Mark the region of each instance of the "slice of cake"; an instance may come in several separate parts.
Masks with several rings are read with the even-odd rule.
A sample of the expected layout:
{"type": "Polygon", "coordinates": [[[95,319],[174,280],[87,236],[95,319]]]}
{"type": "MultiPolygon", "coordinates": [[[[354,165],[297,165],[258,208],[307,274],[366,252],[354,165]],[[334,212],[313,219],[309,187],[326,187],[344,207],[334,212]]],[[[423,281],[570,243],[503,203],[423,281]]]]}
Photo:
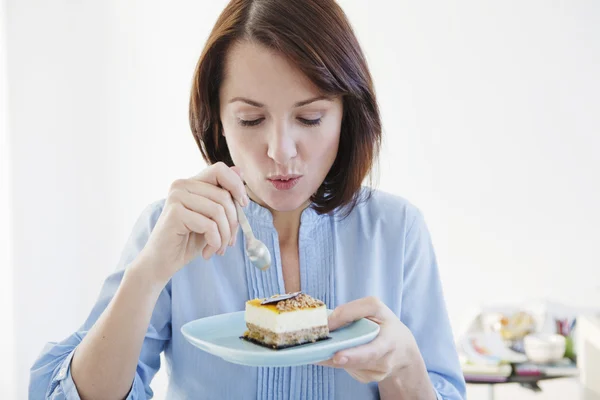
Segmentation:
{"type": "Polygon", "coordinates": [[[243,338],[257,344],[276,349],[280,349],[318,341],[319,340],[327,339],[329,334],[327,310],[323,302],[301,292],[297,292],[284,295],[279,295],[264,299],[255,299],[246,301],[245,320],[248,330],[244,333],[243,338]]]}

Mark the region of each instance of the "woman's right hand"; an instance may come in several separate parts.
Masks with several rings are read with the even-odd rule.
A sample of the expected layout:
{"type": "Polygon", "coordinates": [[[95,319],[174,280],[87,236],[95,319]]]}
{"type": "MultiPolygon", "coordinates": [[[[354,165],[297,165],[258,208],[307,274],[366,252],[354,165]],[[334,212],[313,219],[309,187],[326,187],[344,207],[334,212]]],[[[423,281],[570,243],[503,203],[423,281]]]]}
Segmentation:
{"type": "Polygon", "coordinates": [[[207,260],[215,253],[223,255],[228,245],[234,245],[238,227],[237,214],[233,199],[237,200],[242,206],[246,206],[249,201],[243,181],[237,171],[223,163],[217,163],[208,167],[199,174],[191,178],[177,180],[172,184],[162,212],[140,256],[144,266],[152,269],[156,278],[165,283],[180,269],[200,254],[207,260]]]}

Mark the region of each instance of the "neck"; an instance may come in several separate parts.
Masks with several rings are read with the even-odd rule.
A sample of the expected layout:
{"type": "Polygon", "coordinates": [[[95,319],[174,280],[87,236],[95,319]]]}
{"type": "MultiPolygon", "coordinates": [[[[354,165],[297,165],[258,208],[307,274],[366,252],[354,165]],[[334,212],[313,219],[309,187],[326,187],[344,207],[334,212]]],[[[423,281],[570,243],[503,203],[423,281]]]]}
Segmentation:
{"type": "Polygon", "coordinates": [[[309,201],[305,202],[302,206],[295,210],[289,211],[278,211],[273,209],[260,200],[247,188],[247,191],[250,198],[258,204],[268,209],[271,213],[273,217],[273,224],[278,234],[281,247],[296,246],[298,245],[298,240],[301,216],[303,211],[310,205],[309,201]]]}
{"type": "Polygon", "coordinates": [[[301,208],[296,210],[287,212],[281,212],[272,210],[274,226],[278,234],[281,247],[298,246],[298,240],[301,214],[304,208],[301,208]]]}

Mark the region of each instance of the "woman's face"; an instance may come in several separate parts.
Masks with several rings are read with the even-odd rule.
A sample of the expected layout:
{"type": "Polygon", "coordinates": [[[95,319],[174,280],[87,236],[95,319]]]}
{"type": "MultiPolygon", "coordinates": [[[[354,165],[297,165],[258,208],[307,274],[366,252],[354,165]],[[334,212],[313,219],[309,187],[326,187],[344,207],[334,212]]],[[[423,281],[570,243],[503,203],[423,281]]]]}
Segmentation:
{"type": "Polygon", "coordinates": [[[264,46],[247,41],[234,44],[227,54],[222,85],[220,89],[220,116],[226,141],[234,164],[241,169],[251,196],[256,201],[276,211],[291,211],[303,207],[320,186],[331,167],[337,155],[343,111],[342,101],[339,97],[327,98],[293,65],[284,58],[264,46]]]}

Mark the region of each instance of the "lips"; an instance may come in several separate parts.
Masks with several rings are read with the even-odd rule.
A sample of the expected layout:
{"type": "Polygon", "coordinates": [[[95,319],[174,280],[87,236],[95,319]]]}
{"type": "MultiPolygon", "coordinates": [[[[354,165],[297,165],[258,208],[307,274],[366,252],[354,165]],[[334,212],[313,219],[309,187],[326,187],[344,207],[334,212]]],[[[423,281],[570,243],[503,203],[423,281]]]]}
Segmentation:
{"type": "Polygon", "coordinates": [[[303,176],[299,175],[276,175],[268,178],[268,181],[278,190],[289,190],[293,188],[303,176]]]}

